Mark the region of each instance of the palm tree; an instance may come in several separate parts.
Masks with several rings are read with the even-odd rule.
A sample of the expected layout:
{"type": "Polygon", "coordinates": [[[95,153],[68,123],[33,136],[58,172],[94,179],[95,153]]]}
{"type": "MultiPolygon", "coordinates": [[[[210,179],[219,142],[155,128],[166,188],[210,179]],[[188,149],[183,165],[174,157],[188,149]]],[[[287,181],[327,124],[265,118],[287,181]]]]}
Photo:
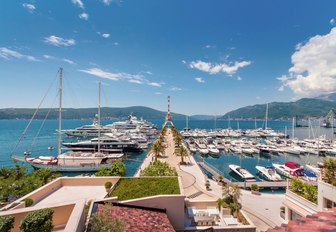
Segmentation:
{"type": "Polygon", "coordinates": [[[188,156],[189,155],[187,150],[184,146],[180,146],[178,149],[178,154],[180,154],[181,158],[181,164],[182,164],[186,163],[184,161],[184,157],[188,156]]]}
{"type": "Polygon", "coordinates": [[[229,205],[231,205],[230,207],[232,211],[233,212],[241,209],[237,206],[241,204],[238,203],[241,193],[241,191],[239,186],[235,184],[228,184],[224,186],[223,185],[222,192],[223,196],[228,197],[229,197],[231,202],[230,203],[229,205]]]}
{"type": "Polygon", "coordinates": [[[224,199],[222,198],[218,198],[217,202],[216,200],[218,210],[219,210],[220,213],[222,208],[222,207],[227,205],[224,199]]]}
{"type": "Polygon", "coordinates": [[[151,154],[152,152],[155,158],[155,162],[156,162],[158,157],[160,157],[161,153],[163,152],[163,148],[162,144],[161,144],[157,142],[155,142],[151,147],[149,151],[151,154]]]}

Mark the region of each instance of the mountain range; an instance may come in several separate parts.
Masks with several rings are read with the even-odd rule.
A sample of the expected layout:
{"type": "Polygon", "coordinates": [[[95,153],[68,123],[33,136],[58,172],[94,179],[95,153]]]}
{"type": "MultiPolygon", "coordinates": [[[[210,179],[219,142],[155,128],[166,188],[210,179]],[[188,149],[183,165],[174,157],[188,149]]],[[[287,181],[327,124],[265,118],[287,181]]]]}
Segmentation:
{"type": "MultiPolygon", "coordinates": [[[[132,113],[138,117],[142,117],[145,119],[164,119],[166,115],[166,112],[156,110],[148,107],[138,106],[134,106],[130,107],[115,107],[117,108],[109,107],[101,107],[101,119],[124,119],[132,113]]],[[[72,108],[62,108],[62,119],[91,119],[95,117],[97,113],[97,108],[78,108],[80,109],[72,108]]],[[[5,109],[0,109],[0,119],[30,119],[34,113],[35,109],[27,108],[7,108],[5,109]]],[[[48,113],[48,119],[58,119],[58,109],[54,108],[52,109],[40,109],[36,115],[35,119],[44,119],[48,113]]],[[[185,115],[175,113],[171,113],[173,119],[185,119],[185,115]]]]}
{"type": "MultiPolygon", "coordinates": [[[[321,117],[326,116],[331,109],[336,109],[336,93],[332,93],[319,96],[315,98],[304,98],[291,102],[274,102],[268,103],[268,117],[271,119],[288,119],[297,116],[301,118],[312,117],[321,117]]],[[[166,115],[166,112],[153,109],[148,107],[140,106],[133,106],[129,107],[101,107],[101,119],[125,119],[128,115],[132,113],[138,117],[142,117],[145,119],[164,119],[166,115]]],[[[254,118],[261,119],[265,118],[266,110],[266,104],[257,104],[255,105],[243,107],[229,112],[222,116],[217,116],[218,119],[239,118],[250,119],[254,118]]],[[[64,108],[62,116],[63,119],[93,119],[97,113],[97,108],[64,108]]],[[[27,108],[7,108],[5,109],[0,109],[0,119],[30,119],[34,113],[35,109],[27,108]]],[[[58,109],[54,108],[52,109],[40,109],[35,118],[38,119],[44,119],[48,113],[48,119],[58,119],[58,109]]],[[[189,120],[213,120],[215,116],[209,115],[194,115],[189,116],[189,120]]],[[[176,113],[172,113],[172,118],[177,120],[186,118],[186,115],[176,113]]]]}
{"type": "MultiPolygon", "coordinates": [[[[274,102],[268,103],[268,117],[272,119],[286,119],[291,118],[297,116],[301,118],[312,117],[322,117],[326,116],[331,109],[336,109],[336,93],[331,93],[312,98],[303,98],[296,101],[290,102],[274,102]]],[[[256,105],[243,107],[229,112],[224,115],[221,119],[234,118],[260,118],[258,119],[265,118],[266,110],[266,104],[258,104],[256,105]]]]}

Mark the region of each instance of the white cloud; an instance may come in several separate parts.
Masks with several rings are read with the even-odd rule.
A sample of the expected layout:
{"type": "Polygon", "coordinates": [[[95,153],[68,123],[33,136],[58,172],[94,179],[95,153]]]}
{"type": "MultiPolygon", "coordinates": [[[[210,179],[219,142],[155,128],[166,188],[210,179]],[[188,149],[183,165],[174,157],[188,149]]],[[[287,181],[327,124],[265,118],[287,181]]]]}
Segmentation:
{"type": "Polygon", "coordinates": [[[188,63],[184,60],[180,61],[184,64],[188,63]]]}
{"type": "Polygon", "coordinates": [[[109,35],[111,34],[105,33],[101,35],[103,38],[109,38],[111,36],[109,35]]]}
{"type": "Polygon", "coordinates": [[[195,80],[199,83],[204,83],[205,81],[200,77],[196,77],[195,80]]]}
{"type": "Polygon", "coordinates": [[[4,47],[0,47],[0,57],[2,57],[4,59],[9,60],[13,58],[20,59],[24,59],[30,61],[41,61],[33,56],[25,55],[16,51],[12,50],[9,49],[4,47]]]}
{"type": "Polygon", "coordinates": [[[203,47],[207,49],[214,48],[216,48],[214,47],[216,46],[208,44],[203,47]]]}
{"type": "Polygon", "coordinates": [[[46,55],[46,54],[42,56],[46,59],[51,59],[53,60],[58,59],[56,57],[48,55],[46,55]]]}
{"type": "Polygon", "coordinates": [[[242,79],[239,75],[237,78],[238,81],[241,81],[242,79]]]}
{"type": "Polygon", "coordinates": [[[226,73],[230,75],[235,74],[238,70],[238,69],[242,68],[251,64],[251,61],[241,61],[239,62],[237,61],[232,65],[224,63],[220,64],[213,64],[208,62],[204,62],[199,60],[198,61],[194,61],[190,62],[189,67],[192,68],[197,69],[201,71],[206,72],[210,74],[216,74],[222,72],[226,73]]]}
{"type": "Polygon", "coordinates": [[[74,61],[64,58],[63,61],[65,62],[73,65],[76,64],[74,61]]]}
{"type": "Polygon", "coordinates": [[[153,75],[154,74],[150,71],[145,71],[145,73],[149,75],[153,75]]]}
{"type": "Polygon", "coordinates": [[[114,42],[113,45],[118,46],[120,44],[118,42],[114,42]]]}
{"type": "Polygon", "coordinates": [[[80,0],[72,0],[72,3],[83,9],[84,9],[84,5],[82,1],[80,0]]]}
{"type": "Polygon", "coordinates": [[[33,4],[23,3],[22,5],[26,10],[27,8],[28,12],[33,13],[34,13],[34,12],[36,8],[33,4]]]}
{"type": "Polygon", "coordinates": [[[159,95],[163,94],[160,92],[155,92],[154,94],[159,95]]]}
{"type": "Polygon", "coordinates": [[[108,72],[98,68],[89,68],[91,69],[79,70],[79,71],[93,75],[98,77],[116,81],[119,80],[124,79],[131,83],[141,84],[146,83],[147,80],[145,79],[143,75],[139,74],[130,74],[121,72],[117,73],[108,72]]]}
{"type": "Polygon", "coordinates": [[[172,87],[168,90],[173,91],[181,91],[182,89],[178,87],[172,87]]]}
{"type": "Polygon", "coordinates": [[[161,82],[162,83],[155,82],[149,82],[148,85],[156,87],[163,87],[161,86],[165,83],[161,82]]]}
{"type": "Polygon", "coordinates": [[[331,18],[329,22],[332,26],[334,26],[336,22],[336,20],[333,18],[331,18]]]}
{"type": "Polygon", "coordinates": [[[324,93],[332,92],[336,91],[336,26],[327,35],[317,35],[309,39],[308,42],[299,44],[296,49],[291,58],[292,64],[288,74],[277,78],[277,79],[281,81],[281,85],[278,90],[283,91],[285,87],[288,87],[295,93],[296,97],[309,97],[318,95],[324,93]]]}
{"type": "Polygon", "coordinates": [[[44,38],[44,42],[55,46],[71,46],[76,44],[76,41],[73,39],[64,39],[60,37],[54,36],[56,35],[52,35],[48,37],[46,37],[44,38]]]}
{"type": "Polygon", "coordinates": [[[256,99],[259,100],[261,99],[260,96],[256,96],[256,99]]]}
{"type": "Polygon", "coordinates": [[[79,14],[79,18],[84,20],[88,20],[89,16],[87,13],[83,12],[82,14],[79,14]]]}
{"type": "Polygon", "coordinates": [[[112,0],[102,0],[102,2],[106,5],[110,5],[112,2],[112,0]]]}
{"type": "Polygon", "coordinates": [[[98,68],[91,68],[89,69],[83,70],[79,70],[79,71],[93,75],[98,77],[107,79],[116,81],[122,78],[123,78],[124,74],[122,73],[113,73],[104,71],[98,68]]]}

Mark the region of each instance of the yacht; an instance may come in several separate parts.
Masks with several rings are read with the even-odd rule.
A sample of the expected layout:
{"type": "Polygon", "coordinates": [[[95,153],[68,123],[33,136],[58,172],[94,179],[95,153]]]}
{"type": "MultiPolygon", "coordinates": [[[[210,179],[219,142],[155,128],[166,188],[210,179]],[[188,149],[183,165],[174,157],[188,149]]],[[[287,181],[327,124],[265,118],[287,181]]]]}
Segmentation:
{"type": "MultiPolygon", "coordinates": [[[[62,132],[61,128],[62,122],[62,73],[63,69],[60,67],[59,76],[60,74],[59,95],[59,117],[58,140],[58,153],[57,157],[49,156],[44,156],[30,157],[27,155],[23,157],[20,157],[12,155],[11,157],[17,160],[28,163],[35,168],[48,169],[55,171],[66,172],[76,172],[78,171],[83,172],[96,171],[102,167],[109,167],[113,162],[117,160],[121,160],[124,155],[120,150],[116,153],[111,154],[107,154],[101,153],[99,147],[97,152],[68,152],[61,154],[61,150],[62,132]]],[[[100,120],[100,103],[98,105],[98,120],[100,120]]],[[[100,81],[98,85],[99,101],[100,102],[100,81]]]]}
{"type": "Polygon", "coordinates": [[[206,155],[210,152],[209,151],[206,144],[203,140],[204,139],[199,139],[195,141],[197,148],[197,149],[199,152],[200,153],[204,155],[206,155]]]}
{"type": "Polygon", "coordinates": [[[246,181],[256,181],[254,176],[248,171],[244,168],[241,167],[237,165],[230,164],[229,167],[232,171],[239,175],[240,177],[246,181]]]}
{"type": "Polygon", "coordinates": [[[90,151],[94,152],[98,151],[100,145],[100,150],[107,153],[114,153],[117,149],[121,149],[125,153],[140,153],[144,150],[143,149],[139,147],[138,143],[135,142],[130,140],[123,140],[116,138],[107,136],[103,136],[105,137],[95,138],[88,140],[75,142],[63,143],[64,146],[74,151],[90,151]]]}
{"type": "Polygon", "coordinates": [[[304,170],[301,166],[301,165],[295,162],[286,162],[284,165],[276,164],[273,163],[272,165],[276,170],[278,173],[286,177],[291,178],[295,177],[302,178],[305,176],[303,170],[304,170]]]}
{"type": "Polygon", "coordinates": [[[281,181],[282,179],[278,173],[277,174],[274,167],[270,167],[256,166],[256,168],[263,177],[270,181],[281,181]]]}
{"type": "Polygon", "coordinates": [[[220,153],[216,146],[212,144],[208,144],[207,148],[208,147],[209,154],[213,156],[219,156],[219,152],[220,153]]]}
{"type": "Polygon", "coordinates": [[[222,143],[222,139],[216,139],[215,138],[214,143],[216,146],[218,150],[224,150],[225,148],[225,146],[223,142],[222,143]]]}
{"type": "Polygon", "coordinates": [[[95,119],[91,125],[84,125],[75,129],[72,129],[62,130],[62,132],[69,136],[80,137],[98,137],[100,133],[102,136],[103,134],[111,132],[111,129],[100,125],[99,125],[95,119]]]}

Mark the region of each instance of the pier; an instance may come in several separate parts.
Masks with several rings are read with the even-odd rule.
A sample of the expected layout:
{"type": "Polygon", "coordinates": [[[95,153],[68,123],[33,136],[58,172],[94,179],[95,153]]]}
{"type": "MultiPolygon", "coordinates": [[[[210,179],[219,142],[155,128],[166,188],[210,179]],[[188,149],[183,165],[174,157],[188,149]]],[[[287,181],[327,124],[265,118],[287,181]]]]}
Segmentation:
{"type": "MultiPolygon", "coordinates": [[[[288,181],[280,181],[276,182],[268,181],[261,181],[259,182],[255,181],[237,182],[233,182],[230,180],[224,177],[220,171],[211,165],[204,162],[197,162],[198,165],[205,170],[210,173],[215,181],[219,181],[219,176],[223,176],[223,181],[230,184],[236,184],[241,188],[251,188],[249,187],[253,184],[257,184],[261,190],[266,188],[269,189],[274,189],[285,188],[289,186],[289,185],[288,181]]],[[[317,183],[315,182],[309,182],[310,184],[317,185],[317,183]]]]}

